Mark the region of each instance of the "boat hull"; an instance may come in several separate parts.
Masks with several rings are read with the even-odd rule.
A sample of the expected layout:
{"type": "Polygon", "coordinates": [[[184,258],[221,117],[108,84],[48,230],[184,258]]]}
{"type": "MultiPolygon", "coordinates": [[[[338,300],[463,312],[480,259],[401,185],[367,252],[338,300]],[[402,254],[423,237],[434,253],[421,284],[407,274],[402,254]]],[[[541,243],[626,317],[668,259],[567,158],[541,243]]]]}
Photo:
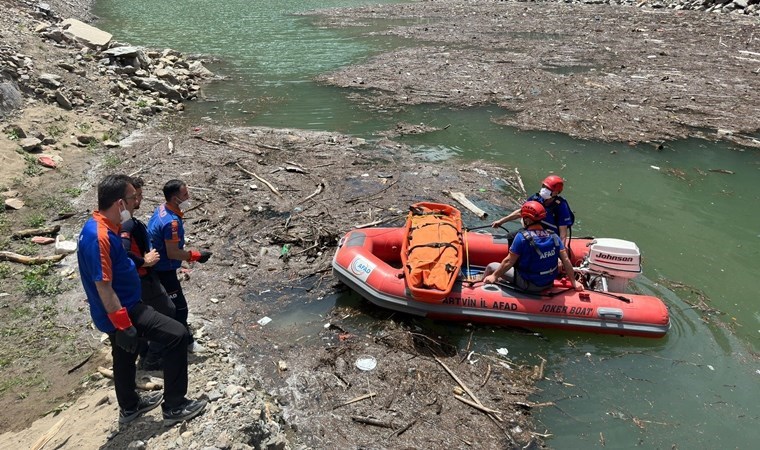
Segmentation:
{"type": "MultiPolygon", "coordinates": [[[[610,334],[660,338],[667,333],[670,325],[668,309],[660,299],[651,296],[590,291],[578,293],[568,285],[558,281],[554,287],[539,295],[525,293],[501,284],[487,285],[458,280],[449,294],[443,298],[433,301],[414,300],[404,282],[399,256],[404,232],[403,228],[376,228],[350,231],[342,240],[333,260],[333,271],[340,280],[374,304],[389,309],[432,319],[472,322],[530,328],[542,327],[610,334]]],[[[487,234],[467,233],[470,266],[481,268],[491,262],[499,261],[506,255],[508,247],[506,239],[487,234]]],[[[574,239],[573,248],[576,259],[585,250],[586,242],[574,239]]]]}

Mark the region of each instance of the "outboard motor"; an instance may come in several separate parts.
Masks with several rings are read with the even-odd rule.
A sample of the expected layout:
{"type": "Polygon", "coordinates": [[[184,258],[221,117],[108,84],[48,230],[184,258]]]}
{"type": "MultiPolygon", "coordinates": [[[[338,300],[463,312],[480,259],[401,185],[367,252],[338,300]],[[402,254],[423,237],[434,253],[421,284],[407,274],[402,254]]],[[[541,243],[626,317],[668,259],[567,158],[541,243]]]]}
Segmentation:
{"type": "Polygon", "coordinates": [[[633,279],[642,272],[640,250],[634,242],[611,238],[600,238],[593,241],[590,246],[588,255],[585,261],[581,264],[581,268],[591,276],[601,276],[603,281],[602,290],[613,292],[625,292],[629,280],[633,279]]]}

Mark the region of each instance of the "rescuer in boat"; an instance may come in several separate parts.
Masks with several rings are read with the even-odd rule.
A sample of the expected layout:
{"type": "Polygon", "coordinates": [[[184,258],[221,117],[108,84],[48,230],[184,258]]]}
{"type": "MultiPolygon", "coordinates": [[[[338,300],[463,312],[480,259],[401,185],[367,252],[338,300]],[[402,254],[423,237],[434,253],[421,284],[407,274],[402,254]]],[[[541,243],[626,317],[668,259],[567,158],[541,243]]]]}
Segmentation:
{"type": "MultiPolygon", "coordinates": [[[[568,243],[568,231],[574,222],[574,215],[571,210],[567,201],[559,195],[562,191],[564,187],[564,180],[560,177],[556,175],[549,175],[543,181],[542,186],[539,192],[529,197],[526,201],[535,201],[541,203],[546,211],[546,216],[542,221],[544,228],[558,234],[563,243],[568,243]]],[[[508,215],[492,223],[492,227],[497,228],[507,222],[515,220],[521,217],[521,209],[517,209],[508,215]]],[[[517,232],[513,232],[508,235],[508,239],[511,243],[517,232]]]]}
{"type": "Polygon", "coordinates": [[[575,279],[574,271],[563,242],[553,231],[544,229],[543,222],[547,214],[543,204],[532,200],[523,204],[519,211],[524,228],[518,231],[510,247],[508,254],[501,263],[491,263],[486,268],[483,283],[488,284],[494,284],[498,279],[502,278],[519,289],[529,292],[540,292],[551,287],[558,274],[558,261],[562,261],[566,275],[576,291],[584,291],[583,286],[575,279]]]}

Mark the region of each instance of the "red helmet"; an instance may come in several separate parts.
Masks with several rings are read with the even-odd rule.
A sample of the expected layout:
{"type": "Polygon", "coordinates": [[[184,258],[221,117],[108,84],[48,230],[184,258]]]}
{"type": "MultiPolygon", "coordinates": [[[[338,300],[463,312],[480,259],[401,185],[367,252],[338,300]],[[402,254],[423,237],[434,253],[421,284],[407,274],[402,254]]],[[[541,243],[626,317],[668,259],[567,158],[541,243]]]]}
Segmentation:
{"type": "Polygon", "coordinates": [[[528,218],[536,222],[540,221],[546,217],[546,211],[543,205],[536,201],[528,201],[523,204],[521,208],[521,218],[528,218]]]}
{"type": "Polygon", "coordinates": [[[544,179],[543,184],[545,186],[553,192],[551,193],[557,194],[561,193],[564,187],[564,180],[560,177],[556,175],[550,175],[544,179]]]}

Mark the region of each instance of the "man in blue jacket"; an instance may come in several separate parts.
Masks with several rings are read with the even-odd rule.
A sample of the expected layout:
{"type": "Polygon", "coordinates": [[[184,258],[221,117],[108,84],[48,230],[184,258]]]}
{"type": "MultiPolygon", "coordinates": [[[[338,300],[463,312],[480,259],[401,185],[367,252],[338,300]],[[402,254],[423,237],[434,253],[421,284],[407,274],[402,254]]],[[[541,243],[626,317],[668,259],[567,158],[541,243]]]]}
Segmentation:
{"type": "MultiPolygon", "coordinates": [[[[153,246],[158,252],[160,256],[159,262],[154,266],[154,270],[176,308],[175,318],[189,330],[188,319],[188,305],[181,285],[177,277],[177,270],[181,267],[182,261],[206,263],[213,253],[205,250],[185,250],[185,233],[183,224],[184,212],[190,208],[190,194],[187,186],[182,180],[174,179],[167,182],[162,189],[166,201],[157,207],[148,224],[148,232],[153,246]]],[[[191,333],[188,350],[192,352],[202,351],[202,347],[193,340],[191,333]]]]}
{"type": "MultiPolygon", "coordinates": [[[[556,175],[549,175],[544,179],[540,190],[525,201],[538,201],[545,209],[546,213],[542,223],[545,229],[558,234],[563,243],[568,244],[568,234],[569,228],[574,224],[574,215],[571,210],[567,201],[559,195],[563,191],[564,185],[564,180],[560,177],[556,175]]],[[[521,217],[520,209],[517,209],[508,215],[492,223],[492,227],[497,228],[507,222],[515,220],[521,217]]],[[[509,237],[510,242],[514,237],[515,233],[511,233],[509,237]]]]}
{"type": "Polygon", "coordinates": [[[536,201],[528,201],[521,207],[520,212],[524,228],[516,234],[507,255],[501,263],[492,263],[488,265],[485,272],[484,283],[491,284],[502,278],[512,283],[519,289],[529,292],[540,292],[552,286],[554,280],[558,275],[558,261],[562,261],[566,277],[571,280],[573,288],[578,291],[584,291],[583,286],[575,280],[573,268],[564,245],[557,235],[551,231],[543,229],[542,222],[546,217],[546,212],[542,204],[536,201]]]}
{"type": "Polygon", "coordinates": [[[130,203],[135,201],[136,191],[128,175],[109,175],[98,184],[98,209],[85,224],[80,234],[77,255],[82,284],[86,294],[92,320],[98,329],[109,334],[112,348],[114,380],[117,400],[120,408],[119,423],[124,424],[131,422],[147,411],[154,409],[163,401],[163,416],[165,425],[172,425],[195,417],[204,411],[207,402],[186,399],[188,380],[186,347],[189,337],[186,329],[177,321],[159,313],[141,302],[140,280],[134,264],[123,247],[119,233],[121,224],[131,218],[130,203]],[[162,343],[166,349],[163,368],[164,382],[164,394],[158,392],[140,396],[136,392],[136,361],[140,338],[162,343]]]}

